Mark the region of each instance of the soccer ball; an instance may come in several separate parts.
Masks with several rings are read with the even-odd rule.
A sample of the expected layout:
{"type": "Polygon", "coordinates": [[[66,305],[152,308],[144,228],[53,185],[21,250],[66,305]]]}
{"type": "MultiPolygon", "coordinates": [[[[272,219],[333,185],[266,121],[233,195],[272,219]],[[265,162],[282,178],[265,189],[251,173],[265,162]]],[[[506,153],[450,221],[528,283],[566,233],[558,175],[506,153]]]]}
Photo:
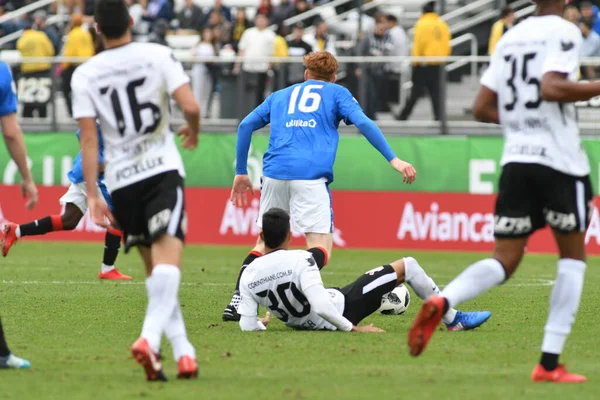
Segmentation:
{"type": "Polygon", "coordinates": [[[404,313],[408,308],[410,301],[410,294],[407,288],[402,284],[401,284],[390,292],[382,296],[381,306],[380,306],[379,310],[382,314],[389,315],[400,315],[404,313]]]}

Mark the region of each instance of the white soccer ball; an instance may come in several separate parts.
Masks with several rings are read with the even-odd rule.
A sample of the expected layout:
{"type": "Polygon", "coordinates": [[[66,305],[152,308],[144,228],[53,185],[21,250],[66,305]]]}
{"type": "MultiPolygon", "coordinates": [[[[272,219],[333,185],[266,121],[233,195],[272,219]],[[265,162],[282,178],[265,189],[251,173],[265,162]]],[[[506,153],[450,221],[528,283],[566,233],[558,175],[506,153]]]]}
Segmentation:
{"type": "Polygon", "coordinates": [[[389,315],[400,315],[404,313],[408,308],[410,301],[410,294],[407,288],[402,284],[383,296],[382,297],[381,305],[379,310],[382,314],[389,315]]]}

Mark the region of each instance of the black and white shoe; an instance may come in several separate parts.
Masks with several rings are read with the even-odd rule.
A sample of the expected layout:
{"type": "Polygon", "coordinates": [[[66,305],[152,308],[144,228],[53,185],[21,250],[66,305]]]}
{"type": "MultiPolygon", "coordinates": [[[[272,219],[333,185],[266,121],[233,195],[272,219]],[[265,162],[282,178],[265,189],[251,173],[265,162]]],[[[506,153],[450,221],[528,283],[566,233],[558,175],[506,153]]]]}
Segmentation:
{"type": "Polygon", "coordinates": [[[228,322],[233,321],[231,322],[240,321],[240,316],[238,313],[238,308],[241,302],[241,298],[238,294],[234,294],[230,303],[224,310],[222,316],[223,321],[228,322]]]}

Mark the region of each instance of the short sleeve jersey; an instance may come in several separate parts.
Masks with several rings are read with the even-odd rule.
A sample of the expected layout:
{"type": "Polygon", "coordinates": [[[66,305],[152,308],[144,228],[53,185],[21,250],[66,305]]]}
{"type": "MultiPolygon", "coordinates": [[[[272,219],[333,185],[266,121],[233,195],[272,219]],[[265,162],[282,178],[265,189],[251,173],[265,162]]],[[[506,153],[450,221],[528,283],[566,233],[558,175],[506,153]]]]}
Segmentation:
{"type": "MultiPolygon", "coordinates": [[[[240,292],[242,300],[238,311],[240,315],[251,316],[257,316],[256,302],[266,308],[282,321],[290,328],[303,330],[335,330],[337,328],[312,311],[310,304],[302,292],[313,285],[323,285],[320,273],[315,261],[309,252],[300,250],[279,250],[256,259],[243,272],[240,282],[240,292]]],[[[344,299],[340,292],[330,291],[330,298],[336,308],[343,313],[344,309],[344,299]]]]}
{"type": "Polygon", "coordinates": [[[572,176],[584,176],[590,173],[589,161],[581,145],[574,104],[544,101],[541,96],[541,84],[544,74],[552,72],[563,74],[571,81],[577,81],[579,72],[579,54],[582,40],[582,36],[577,26],[557,16],[542,16],[529,18],[508,31],[498,42],[489,67],[481,78],[481,84],[497,93],[500,119],[505,137],[502,165],[512,162],[541,164],[572,176]]]}
{"type": "Polygon", "coordinates": [[[181,176],[185,174],[182,161],[169,126],[170,120],[169,98],[176,89],[189,82],[189,78],[184,71],[180,62],[176,61],[170,49],[157,44],[132,42],[123,46],[103,51],[77,68],[72,79],[73,103],[74,118],[98,118],[101,127],[105,148],[105,173],[108,189],[113,191],[167,171],[178,170],[181,176]]]}

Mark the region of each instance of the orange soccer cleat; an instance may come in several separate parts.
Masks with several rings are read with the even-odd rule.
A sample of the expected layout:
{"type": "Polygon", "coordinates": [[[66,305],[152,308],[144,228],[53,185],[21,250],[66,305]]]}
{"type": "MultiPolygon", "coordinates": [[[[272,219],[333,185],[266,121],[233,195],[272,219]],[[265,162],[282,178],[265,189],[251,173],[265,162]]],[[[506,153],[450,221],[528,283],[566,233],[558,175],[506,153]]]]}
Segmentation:
{"type": "Polygon", "coordinates": [[[104,273],[101,270],[98,275],[99,279],[106,280],[126,280],[128,281],[133,279],[129,276],[122,274],[118,269],[114,268],[108,272],[104,273]]]}
{"type": "Polygon", "coordinates": [[[162,366],[159,355],[155,354],[149,345],[146,339],[141,336],[131,347],[132,356],[139,364],[143,366],[146,374],[146,381],[168,381],[162,370],[162,366]]]}
{"type": "Polygon", "coordinates": [[[5,258],[7,256],[10,249],[18,240],[16,232],[18,225],[14,223],[8,222],[4,227],[2,242],[2,253],[5,258]]]}
{"type": "Polygon", "coordinates": [[[546,370],[542,365],[538,364],[534,369],[532,373],[532,382],[543,382],[566,383],[582,383],[587,381],[587,377],[580,375],[571,373],[566,370],[564,365],[560,365],[555,369],[551,371],[546,370]]]}
{"type": "Polygon", "coordinates": [[[183,355],[179,360],[178,365],[179,370],[177,375],[178,379],[193,379],[197,378],[198,374],[198,369],[197,364],[195,359],[190,356],[183,355]]]}
{"type": "Polygon", "coordinates": [[[408,335],[408,343],[411,356],[419,356],[424,350],[437,327],[441,323],[444,312],[445,304],[446,300],[442,297],[434,296],[428,299],[422,306],[417,317],[410,328],[408,335]]]}

